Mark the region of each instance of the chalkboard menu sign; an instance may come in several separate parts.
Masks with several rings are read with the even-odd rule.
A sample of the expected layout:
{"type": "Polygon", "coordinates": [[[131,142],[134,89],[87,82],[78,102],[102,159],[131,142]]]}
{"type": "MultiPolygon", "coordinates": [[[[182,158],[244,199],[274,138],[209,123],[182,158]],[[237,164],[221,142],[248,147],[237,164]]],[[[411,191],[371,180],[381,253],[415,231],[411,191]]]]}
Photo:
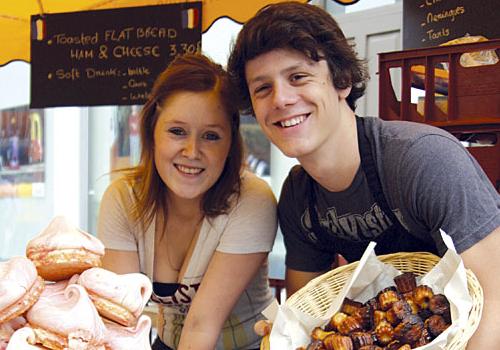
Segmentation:
{"type": "Polygon", "coordinates": [[[489,39],[500,38],[499,14],[498,9],[500,4],[498,0],[403,0],[403,48],[406,49],[436,46],[448,41],[467,35],[476,36],[480,35],[489,39]]]}
{"type": "Polygon", "coordinates": [[[32,16],[31,65],[31,108],[63,106],[127,105],[137,105],[144,104],[156,78],[176,56],[186,53],[201,52],[201,1],[177,4],[55,14],[46,14],[42,16],[32,16]]]}

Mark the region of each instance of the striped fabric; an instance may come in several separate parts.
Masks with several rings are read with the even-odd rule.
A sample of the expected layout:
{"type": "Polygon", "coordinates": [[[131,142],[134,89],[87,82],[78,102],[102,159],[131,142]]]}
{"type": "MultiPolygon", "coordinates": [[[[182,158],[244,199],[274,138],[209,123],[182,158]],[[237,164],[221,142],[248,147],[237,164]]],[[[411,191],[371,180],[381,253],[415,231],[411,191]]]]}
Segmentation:
{"type": "MultiPolygon", "coordinates": [[[[253,328],[255,323],[260,319],[262,319],[262,315],[259,314],[246,320],[240,320],[237,315],[231,314],[223,326],[216,348],[218,350],[259,349],[260,338],[255,335],[253,328]]],[[[184,307],[175,308],[171,306],[167,307],[160,304],[160,308],[158,324],[158,329],[163,331],[160,337],[165,344],[173,349],[177,348],[180,338],[185,317],[187,313],[188,309],[184,307]]]]}

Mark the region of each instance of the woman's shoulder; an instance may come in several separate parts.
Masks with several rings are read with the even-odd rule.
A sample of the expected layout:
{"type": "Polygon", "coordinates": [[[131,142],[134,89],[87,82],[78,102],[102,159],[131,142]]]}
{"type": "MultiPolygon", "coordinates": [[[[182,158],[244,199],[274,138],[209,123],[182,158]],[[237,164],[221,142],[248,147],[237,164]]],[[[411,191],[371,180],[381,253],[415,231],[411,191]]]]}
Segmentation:
{"type": "Polygon", "coordinates": [[[249,211],[263,209],[276,206],[276,198],[271,188],[267,182],[250,171],[244,170],[241,175],[241,185],[239,194],[234,196],[231,200],[231,207],[227,214],[234,215],[239,212],[247,210],[249,211]]]}
{"type": "Polygon", "coordinates": [[[130,187],[129,183],[124,177],[120,176],[121,177],[111,180],[111,181],[107,187],[105,192],[112,193],[119,193],[128,191],[130,187]]]}
{"type": "Polygon", "coordinates": [[[135,183],[125,176],[121,176],[111,181],[111,182],[106,189],[104,196],[109,196],[118,199],[122,201],[128,201],[132,200],[132,195],[134,191],[135,183]]]}
{"type": "Polygon", "coordinates": [[[275,197],[270,186],[265,180],[259,177],[250,171],[244,170],[241,176],[241,184],[240,197],[245,197],[249,196],[256,197],[275,197]]]}

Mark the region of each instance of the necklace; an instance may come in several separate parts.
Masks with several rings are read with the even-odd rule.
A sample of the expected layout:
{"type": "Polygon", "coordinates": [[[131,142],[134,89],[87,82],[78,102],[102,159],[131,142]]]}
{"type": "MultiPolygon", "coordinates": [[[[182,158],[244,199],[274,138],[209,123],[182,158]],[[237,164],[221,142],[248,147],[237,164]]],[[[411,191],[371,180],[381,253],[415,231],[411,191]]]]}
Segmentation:
{"type": "MultiPolygon", "coordinates": [[[[179,273],[184,263],[186,257],[189,252],[193,239],[197,235],[200,228],[201,222],[202,224],[203,219],[199,219],[196,223],[190,234],[188,241],[184,242],[185,247],[177,247],[184,251],[184,257],[177,267],[172,261],[173,255],[171,250],[176,248],[173,243],[171,239],[168,239],[168,233],[170,230],[167,230],[164,235],[160,238],[160,242],[164,237],[166,240],[166,245],[165,249],[166,257],[166,261],[170,269],[175,272],[179,273]]],[[[171,230],[172,232],[177,230],[171,230]]],[[[182,242],[177,242],[180,243],[182,242]]]]}
{"type": "Polygon", "coordinates": [[[182,261],[179,267],[174,267],[172,262],[171,261],[171,255],[169,251],[170,244],[167,244],[166,249],[167,262],[171,270],[175,271],[175,272],[179,273],[182,266],[182,261]]]}

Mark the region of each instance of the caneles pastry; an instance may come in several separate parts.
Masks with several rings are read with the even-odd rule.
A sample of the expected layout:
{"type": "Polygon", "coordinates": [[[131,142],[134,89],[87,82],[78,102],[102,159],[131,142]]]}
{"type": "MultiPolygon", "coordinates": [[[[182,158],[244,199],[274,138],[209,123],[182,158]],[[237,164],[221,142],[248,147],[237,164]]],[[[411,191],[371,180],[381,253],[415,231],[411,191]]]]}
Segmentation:
{"type": "Polygon", "coordinates": [[[358,349],[364,346],[370,345],[374,345],[374,340],[372,335],[368,332],[364,331],[355,331],[350,334],[351,339],[355,349],[358,349]]]}
{"type": "Polygon", "coordinates": [[[307,346],[306,350],[326,350],[326,348],[322,341],[316,340],[317,341],[313,341],[307,346]]]}
{"type": "Polygon", "coordinates": [[[429,307],[429,303],[434,294],[432,290],[429,286],[425,285],[419,285],[413,292],[413,299],[420,309],[426,309],[429,307]]]}
{"type": "Polygon", "coordinates": [[[308,350],[410,350],[428,344],[451,325],[450,304],[447,298],[442,294],[435,294],[428,285],[416,285],[416,276],[411,273],[404,273],[395,278],[396,287],[392,286],[383,289],[374,297],[363,303],[349,298],[345,298],[339,311],[330,318],[329,322],[324,328],[316,327],[311,333],[311,340],[307,347],[296,349],[308,350]]]}
{"type": "Polygon", "coordinates": [[[442,294],[434,294],[429,301],[429,310],[434,314],[441,315],[449,324],[451,321],[450,305],[448,299],[442,294]]]}
{"type": "Polygon", "coordinates": [[[394,338],[394,329],[390,323],[386,320],[382,320],[376,327],[374,330],[374,333],[378,342],[379,343],[383,345],[390,343],[394,338]]]}
{"type": "Polygon", "coordinates": [[[338,334],[332,334],[327,337],[323,340],[326,350],[353,350],[353,344],[351,338],[347,336],[345,336],[338,334]]]}
{"type": "Polygon", "coordinates": [[[389,287],[384,289],[378,294],[378,300],[379,306],[381,310],[386,311],[392,306],[392,304],[401,299],[399,295],[394,287],[389,287]]]}
{"type": "Polygon", "coordinates": [[[415,274],[411,272],[406,272],[395,277],[394,280],[398,292],[402,294],[409,293],[407,292],[412,292],[417,287],[417,283],[415,274]]]}
{"type": "Polygon", "coordinates": [[[417,315],[410,314],[405,317],[395,328],[394,333],[395,338],[401,341],[402,343],[411,344],[415,343],[421,337],[424,328],[424,324],[421,318],[417,315]]]}
{"type": "Polygon", "coordinates": [[[362,326],[360,320],[352,316],[346,316],[339,324],[337,328],[340,333],[344,335],[347,335],[354,331],[362,329],[362,326]]]}
{"type": "Polygon", "coordinates": [[[449,325],[441,315],[433,315],[426,319],[425,323],[426,327],[430,333],[433,337],[436,337],[449,327],[449,325]]]}
{"type": "Polygon", "coordinates": [[[397,301],[392,305],[392,306],[386,313],[386,318],[392,325],[396,325],[401,322],[404,318],[412,313],[412,310],[410,306],[406,300],[402,299],[397,301]]]}
{"type": "Polygon", "coordinates": [[[356,301],[353,300],[346,297],[342,303],[340,311],[346,314],[351,315],[358,313],[359,313],[359,310],[363,307],[363,303],[356,301]]]}
{"type": "Polygon", "coordinates": [[[320,327],[315,327],[311,333],[311,336],[313,340],[319,340],[321,341],[328,336],[335,333],[334,331],[326,331],[324,330],[320,327]]]}

